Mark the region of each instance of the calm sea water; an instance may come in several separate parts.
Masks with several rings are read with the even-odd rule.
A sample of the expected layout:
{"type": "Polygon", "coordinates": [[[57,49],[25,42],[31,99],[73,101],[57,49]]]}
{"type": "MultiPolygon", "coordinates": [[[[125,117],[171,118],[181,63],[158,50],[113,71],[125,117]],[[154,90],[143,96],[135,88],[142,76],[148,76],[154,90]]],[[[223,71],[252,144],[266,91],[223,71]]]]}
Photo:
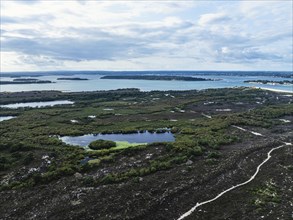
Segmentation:
{"type": "MultiPolygon", "coordinates": [[[[127,80],[105,79],[100,79],[103,75],[95,75],[77,74],[69,76],[59,75],[51,75],[35,77],[31,77],[32,78],[36,78],[42,80],[50,80],[57,83],[45,84],[33,84],[11,85],[0,85],[0,92],[11,92],[39,90],[58,90],[66,92],[92,91],[101,90],[111,90],[123,88],[137,88],[142,91],[161,90],[191,90],[195,89],[198,90],[210,88],[217,88],[238,87],[242,86],[268,88],[286,91],[293,92],[292,86],[288,85],[265,85],[244,83],[245,80],[274,80],[274,81],[291,80],[292,79],[269,76],[244,76],[222,75],[217,75],[215,71],[215,74],[195,74],[189,73],[185,75],[214,79],[222,79],[218,81],[202,81],[198,82],[194,81],[162,81],[140,80],[127,80]],[[60,77],[74,77],[87,78],[90,80],[82,81],[72,81],[74,80],[61,81],[56,79],[60,77]]],[[[9,77],[4,77],[4,73],[1,78],[2,81],[12,81],[13,79],[9,77]]],[[[23,77],[26,78],[30,78],[30,77],[23,77]]]]}
{"type": "Polygon", "coordinates": [[[96,134],[98,135],[91,134],[79,136],[68,136],[60,137],[61,140],[67,144],[74,145],[83,146],[87,146],[92,142],[96,140],[103,139],[101,140],[120,141],[126,141],[130,143],[144,143],[165,142],[171,142],[175,141],[175,138],[171,132],[161,133],[151,133],[147,131],[143,133],[127,134],[96,134]]]}

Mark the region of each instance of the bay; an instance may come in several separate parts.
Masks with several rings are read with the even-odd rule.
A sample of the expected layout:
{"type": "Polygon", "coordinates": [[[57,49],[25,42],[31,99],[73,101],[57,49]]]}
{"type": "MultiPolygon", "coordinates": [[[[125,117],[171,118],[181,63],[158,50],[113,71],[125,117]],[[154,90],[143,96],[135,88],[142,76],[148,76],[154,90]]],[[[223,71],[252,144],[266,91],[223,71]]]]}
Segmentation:
{"type": "MultiPolygon", "coordinates": [[[[10,85],[0,85],[0,91],[3,92],[37,91],[46,90],[57,90],[65,92],[97,91],[98,90],[113,90],[127,88],[137,88],[143,91],[150,91],[157,90],[161,91],[174,90],[199,90],[213,88],[220,88],[243,87],[241,86],[250,87],[256,87],[280,90],[289,92],[293,92],[292,85],[268,85],[245,83],[243,82],[247,80],[268,80],[279,81],[288,80],[288,78],[280,78],[282,77],[255,75],[254,76],[248,75],[237,76],[229,75],[217,75],[217,73],[205,75],[206,74],[200,74],[184,73],[183,71],[182,75],[213,79],[216,81],[177,81],[133,80],[109,79],[100,79],[104,75],[84,74],[78,74],[70,75],[70,77],[76,77],[90,79],[81,81],[79,80],[57,80],[57,78],[64,77],[69,77],[68,75],[54,75],[36,76],[30,77],[42,80],[50,80],[56,83],[40,84],[32,84],[10,85]]],[[[13,78],[7,77],[3,74],[1,78],[2,81],[12,81],[13,78]]],[[[22,78],[31,78],[26,76],[22,78]]]]}

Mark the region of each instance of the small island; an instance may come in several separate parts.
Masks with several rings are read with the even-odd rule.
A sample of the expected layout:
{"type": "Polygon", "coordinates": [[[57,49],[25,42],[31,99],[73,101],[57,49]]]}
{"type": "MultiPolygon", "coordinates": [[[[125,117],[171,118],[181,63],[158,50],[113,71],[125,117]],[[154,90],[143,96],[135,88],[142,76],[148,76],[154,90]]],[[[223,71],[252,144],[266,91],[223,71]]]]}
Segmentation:
{"type": "Polygon", "coordinates": [[[248,80],[243,82],[245,83],[260,84],[275,85],[293,85],[293,80],[285,80],[281,81],[265,80],[248,80]]]}
{"type": "Polygon", "coordinates": [[[33,78],[19,78],[17,79],[13,79],[13,81],[1,81],[0,79],[0,85],[17,84],[40,84],[53,83],[52,81],[48,80],[41,80],[33,78]]]}
{"type": "Polygon", "coordinates": [[[86,78],[72,77],[67,78],[69,77],[66,77],[62,78],[57,78],[57,80],[90,80],[86,78]]]}
{"type": "Polygon", "coordinates": [[[93,150],[109,149],[115,147],[116,147],[116,142],[108,140],[104,140],[100,139],[95,141],[94,141],[90,143],[88,147],[93,150]]]}
{"type": "Polygon", "coordinates": [[[194,77],[178,76],[172,76],[154,75],[110,75],[106,76],[101,77],[101,79],[117,79],[136,80],[155,80],[178,81],[213,81],[213,79],[199,78],[194,77]]]}

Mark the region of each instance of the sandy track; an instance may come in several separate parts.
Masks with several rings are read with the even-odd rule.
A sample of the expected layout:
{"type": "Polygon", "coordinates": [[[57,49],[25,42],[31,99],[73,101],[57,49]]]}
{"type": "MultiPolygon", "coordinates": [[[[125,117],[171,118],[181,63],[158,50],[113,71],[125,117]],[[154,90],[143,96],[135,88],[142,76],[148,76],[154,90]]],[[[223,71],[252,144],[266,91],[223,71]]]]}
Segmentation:
{"type": "Polygon", "coordinates": [[[255,173],[246,181],[231,187],[224,191],[220,193],[215,197],[209,200],[202,202],[198,203],[188,211],[179,217],[178,220],[181,220],[192,214],[197,208],[205,204],[210,203],[216,200],[225,194],[232,190],[247,184],[252,181],[256,177],[259,172],[261,167],[271,158],[271,153],[276,150],[286,146],[293,146],[291,145],[293,144],[284,142],[284,144],[280,146],[273,148],[267,153],[267,156],[265,160],[260,164],[258,166],[256,169],[255,173]]]}

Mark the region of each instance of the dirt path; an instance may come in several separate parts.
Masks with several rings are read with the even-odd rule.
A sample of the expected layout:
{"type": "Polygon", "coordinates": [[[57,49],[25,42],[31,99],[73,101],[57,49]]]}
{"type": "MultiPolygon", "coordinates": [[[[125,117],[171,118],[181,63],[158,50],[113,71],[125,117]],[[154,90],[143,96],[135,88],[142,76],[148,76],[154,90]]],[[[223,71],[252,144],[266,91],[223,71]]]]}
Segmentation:
{"type": "Polygon", "coordinates": [[[264,136],[262,134],[252,131],[250,131],[241,127],[233,125],[231,126],[240,130],[249,132],[257,136],[264,136]]]}
{"type": "Polygon", "coordinates": [[[203,112],[202,115],[203,116],[207,118],[212,119],[212,116],[204,114],[203,112]]]}
{"type": "Polygon", "coordinates": [[[205,204],[210,203],[216,200],[222,196],[230,191],[239,187],[247,184],[252,181],[256,177],[259,172],[261,167],[271,158],[271,153],[276,150],[286,146],[293,146],[291,145],[293,144],[284,142],[284,144],[280,146],[273,148],[267,153],[267,158],[259,165],[258,166],[254,174],[246,181],[231,187],[228,189],[220,193],[215,197],[212,199],[202,202],[198,203],[188,211],[179,217],[178,220],[181,220],[192,214],[197,208],[205,204]]]}

